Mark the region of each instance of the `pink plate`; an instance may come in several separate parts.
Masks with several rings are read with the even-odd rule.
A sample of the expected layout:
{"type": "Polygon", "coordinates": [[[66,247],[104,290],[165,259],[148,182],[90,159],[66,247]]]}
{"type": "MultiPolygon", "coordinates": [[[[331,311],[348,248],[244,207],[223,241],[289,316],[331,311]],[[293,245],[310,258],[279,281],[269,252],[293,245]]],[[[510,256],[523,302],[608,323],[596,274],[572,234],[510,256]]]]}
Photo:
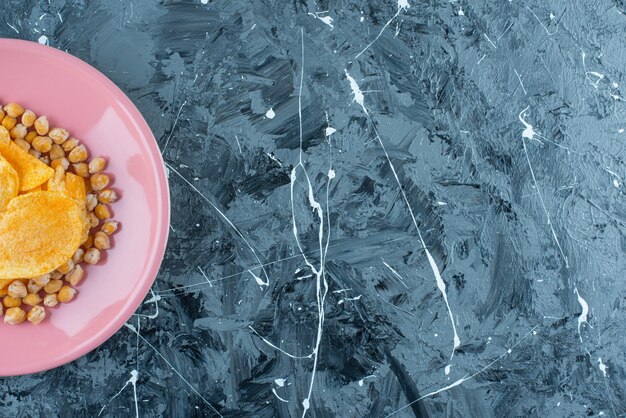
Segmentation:
{"type": "Polygon", "coordinates": [[[169,194],[163,161],[155,140],[147,124],[130,100],[105,76],[81,60],[53,48],[26,41],[0,39],[0,56],[11,57],[10,65],[0,65],[0,103],[17,102],[39,115],[47,115],[51,125],[65,128],[88,147],[90,154],[105,156],[109,162],[107,171],[114,176],[114,187],[122,197],[112,208],[115,219],[121,222],[121,228],[115,236],[113,246],[99,265],[86,267],[86,278],[78,287],[79,293],[71,303],[52,309],[46,308],[49,316],[38,326],[27,323],[12,327],[0,322],[0,375],[5,376],[33,373],[59,366],[74,360],[102,344],[124,325],[144,299],[154,281],[164,254],[168,235],[169,215],[169,194]]]}

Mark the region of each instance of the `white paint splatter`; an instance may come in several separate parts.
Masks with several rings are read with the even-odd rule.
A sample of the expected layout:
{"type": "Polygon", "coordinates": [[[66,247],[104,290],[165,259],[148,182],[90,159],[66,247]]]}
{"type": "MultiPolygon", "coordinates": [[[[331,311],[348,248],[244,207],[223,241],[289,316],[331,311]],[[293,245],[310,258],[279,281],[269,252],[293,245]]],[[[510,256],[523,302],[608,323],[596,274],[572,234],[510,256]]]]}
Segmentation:
{"type": "Polygon", "coordinates": [[[97,416],[100,416],[104,410],[110,403],[114,399],[121,394],[126,387],[130,384],[133,386],[136,418],[139,418],[138,405],[137,390],[136,386],[138,378],[138,370],[131,370],[131,376],[129,379],[120,390],[120,391],[115,394],[102,408],[97,416]]]}
{"type": "Polygon", "coordinates": [[[366,379],[375,377],[375,375],[367,375],[369,376],[365,376],[362,380],[361,378],[358,382],[358,384],[361,388],[364,384],[364,382],[366,379]]]}
{"type": "Polygon", "coordinates": [[[579,292],[577,288],[575,288],[574,291],[577,296],[578,301],[581,307],[582,311],[578,319],[578,332],[581,344],[582,342],[581,327],[583,323],[589,325],[588,320],[589,307],[586,301],[581,297],[579,292]]]}
{"type": "Polygon", "coordinates": [[[334,170],[333,169],[329,169],[328,174],[328,176],[327,174],[329,180],[331,180],[335,178],[336,174],[334,170]]]}
{"type": "Polygon", "coordinates": [[[625,129],[621,128],[618,130],[618,134],[619,132],[620,134],[624,132],[624,130],[625,129]]]}
{"type": "Polygon", "coordinates": [[[536,139],[536,134],[532,125],[525,121],[522,116],[524,116],[526,111],[530,108],[527,106],[518,116],[518,117],[520,121],[525,127],[524,131],[522,133],[522,137],[527,139],[532,140],[536,139]]]}
{"type": "Polygon", "coordinates": [[[387,262],[383,261],[383,264],[397,277],[406,289],[408,289],[408,287],[405,282],[403,278],[395,269],[390,266],[387,262]]]}
{"type": "Polygon", "coordinates": [[[268,157],[278,164],[282,167],[282,164],[280,160],[272,153],[267,153],[268,157]]]}
{"type": "Polygon", "coordinates": [[[247,271],[252,275],[259,286],[269,286],[269,279],[266,280],[268,281],[263,281],[260,277],[250,270],[247,271]]]}
{"type": "Polygon", "coordinates": [[[276,115],[273,109],[271,108],[266,112],[265,116],[269,119],[273,119],[275,116],[276,115]]]}
{"type": "Polygon", "coordinates": [[[213,287],[212,283],[207,276],[203,270],[200,266],[197,266],[198,270],[199,270],[206,281],[209,285],[209,287],[213,287]]]}
{"type": "Polygon", "coordinates": [[[200,0],[202,5],[203,3],[204,5],[208,4],[208,1],[210,0],[200,0]]]}
{"type": "Polygon", "coordinates": [[[495,43],[491,40],[487,34],[483,33],[484,36],[492,46],[493,47],[495,48],[493,49],[497,49],[497,47],[495,43]]]}
{"type": "Polygon", "coordinates": [[[599,85],[599,83],[604,79],[605,75],[595,71],[588,71],[586,65],[586,54],[583,50],[581,53],[582,58],[582,62],[586,80],[596,89],[598,89],[599,85]],[[590,75],[594,77],[595,77],[595,82],[590,76],[589,78],[590,75]]]}
{"type": "Polygon", "coordinates": [[[272,388],[272,390],[273,394],[277,397],[275,398],[279,399],[281,402],[288,403],[288,400],[287,400],[283,398],[278,395],[275,388],[272,388]]]}
{"type": "MultiPolygon", "coordinates": [[[[527,9],[532,13],[535,18],[540,24],[549,36],[551,36],[555,34],[558,30],[558,25],[554,32],[550,32],[548,29],[538,17],[533,10],[528,7],[529,6],[523,6],[527,9]]],[[[512,0],[508,0],[510,1],[512,0]]]]}
{"type": "MultiPolygon", "coordinates": [[[[426,255],[433,274],[435,277],[437,286],[441,293],[446,306],[453,331],[454,337],[453,339],[454,345],[451,355],[451,360],[456,350],[460,345],[460,339],[457,332],[456,326],[450,305],[448,300],[445,283],[440,274],[439,269],[436,263],[426,245],[422,235],[412,208],[398,175],[385,146],[377,130],[376,126],[372,121],[372,128],[381,147],[394,177],[399,187],[401,194],[406,205],[419,238],[422,248],[426,255]]],[[[356,102],[360,104],[365,114],[369,119],[369,114],[364,105],[364,97],[362,92],[355,79],[350,76],[346,68],[345,73],[350,85],[356,102]]]]}
{"type": "Polygon", "coordinates": [[[134,325],[128,323],[124,323],[125,327],[132,331],[158,355],[184,383],[212,409],[220,418],[224,416],[197,390],[191,385],[177,369],[173,366],[171,362],[166,359],[152,344],[141,335],[134,325]]]}
{"type": "Polygon", "coordinates": [[[361,106],[367,116],[368,112],[364,105],[364,95],[356,81],[348,72],[345,68],[345,74],[347,79],[349,83],[354,97],[354,101],[361,106]]]}
{"type": "Polygon", "coordinates": [[[398,0],[397,4],[398,8],[395,14],[391,18],[383,27],[373,41],[372,41],[361,51],[355,56],[355,60],[371,47],[380,37],[385,30],[391,23],[400,13],[401,11],[411,8],[407,0],[398,0]]]}
{"type": "Polygon", "coordinates": [[[453,335],[454,348],[452,351],[451,359],[454,355],[454,351],[461,345],[460,339],[457,333],[456,327],[450,306],[447,295],[446,286],[441,276],[438,268],[434,259],[431,254],[427,249],[422,239],[423,247],[432,270],[435,276],[437,286],[441,293],[447,308],[449,316],[453,329],[453,335]]]}
{"type": "Polygon", "coordinates": [[[325,130],[325,135],[328,136],[329,136],[336,132],[336,129],[332,127],[328,126],[325,130]]]}
{"type": "Polygon", "coordinates": [[[254,334],[255,334],[264,342],[269,346],[275,349],[293,359],[308,359],[312,358],[314,353],[313,352],[305,356],[297,356],[290,353],[286,351],[275,345],[268,340],[262,336],[251,326],[249,326],[249,329],[252,330],[254,334]]]}
{"type": "Polygon", "coordinates": [[[258,263],[258,268],[260,267],[262,270],[267,283],[269,283],[269,279],[265,266],[261,261],[258,255],[252,246],[249,242],[241,232],[227,216],[211,201],[203,194],[188,180],[169,164],[165,163],[167,167],[183,180],[194,191],[208,204],[218,213],[235,232],[243,241],[254,256],[258,263]]]}
{"type": "Polygon", "coordinates": [[[181,115],[183,107],[185,106],[187,101],[185,100],[180,107],[169,134],[167,139],[161,152],[161,155],[165,155],[164,154],[168,146],[181,115]]]}
{"type": "Polygon", "coordinates": [[[297,247],[305,262],[315,277],[316,297],[316,304],[318,313],[317,332],[313,350],[310,356],[314,359],[306,398],[302,402],[303,408],[302,418],[305,417],[310,406],[310,400],[312,396],[318,365],[319,353],[323,332],[325,316],[325,301],[328,291],[325,266],[330,238],[330,233],[325,234],[325,225],[330,229],[330,224],[328,191],[330,187],[330,174],[326,189],[326,218],[321,205],[315,198],[312,184],[304,163],[303,154],[303,129],[302,106],[302,95],[304,75],[304,35],[303,28],[301,28],[301,66],[298,99],[299,143],[299,161],[293,168],[290,175],[290,197],[292,217],[292,231],[297,247]],[[319,220],[318,237],[318,249],[320,254],[319,267],[315,267],[305,254],[299,239],[296,216],[294,190],[297,179],[297,173],[300,168],[303,172],[308,189],[307,197],[309,205],[319,220]],[[324,238],[326,234],[326,242],[324,246],[324,238]]]}
{"type": "Polygon", "coordinates": [[[333,23],[333,18],[329,16],[320,17],[319,14],[322,13],[328,13],[326,12],[309,13],[311,12],[307,13],[307,14],[321,21],[332,29],[334,29],[333,23]]]}
{"type": "Polygon", "coordinates": [[[527,92],[523,84],[522,79],[518,72],[517,72],[515,68],[514,71],[519,81],[521,87],[525,95],[527,95],[527,92]]]}
{"type": "Polygon", "coordinates": [[[608,367],[603,362],[602,358],[600,357],[598,358],[599,368],[603,374],[604,377],[607,377],[607,373],[608,367]]]}
{"type": "Polygon", "coordinates": [[[550,215],[548,211],[533,170],[527,150],[525,139],[534,139],[537,135],[534,130],[532,125],[525,121],[522,117],[528,109],[528,106],[522,110],[518,116],[519,120],[526,127],[522,133],[522,144],[527,162],[535,188],[544,212],[546,216],[548,225],[554,240],[564,261],[565,267],[569,269],[569,261],[562,248],[559,240],[554,229],[550,215]]]}
{"type": "Polygon", "coordinates": [[[45,35],[41,35],[38,39],[38,43],[44,45],[48,45],[48,37],[45,35]]]}
{"type": "Polygon", "coordinates": [[[278,387],[283,387],[285,385],[286,381],[286,379],[280,378],[279,379],[275,379],[274,382],[278,387]]]}
{"type": "Polygon", "coordinates": [[[451,365],[447,365],[446,367],[445,365],[444,371],[445,375],[449,375],[451,370],[451,365]]]}
{"type": "MultiPolygon", "coordinates": [[[[470,375],[457,380],[453,383],[439,389],[426,394],[415,400],[394,411],[386,416],[385,418],[392,416],[418,402],[426,398],[431,397],[455,387],[460,385],[467,381],[472,379],[485,371],[489,369],[496,363],[509,354],[511,351],[510,349],[505,353],[504,353],[495,359],[484,367],[478,371],[470,375]]],[[[527,338],[538,326],[535,327],[514,344],[511,348],[514,348],[527,338]]]]}
{"type": "Polygon", "coordinates": [[[459,9],[457,13],[460,16],[464,16],[465,14],[461,7],[459,7],[459,9]]]}
{"type": "Polygon", "coordinates": [[[605,168],[605,171],[612,175],[614,177],[612,182],[613,182],[614,187],[619,188],[621,187],[622,181],[621,177],[618,174],[611,170],[607,168],[605,168]]]}
{"type": "Polygon", "coordinates": [[[338,301],[338,305],[340,305],[344,303],[346,301],[356,301],[361,299],[362,295],[358,295],[357,297],[341,299],[338,301]]]}

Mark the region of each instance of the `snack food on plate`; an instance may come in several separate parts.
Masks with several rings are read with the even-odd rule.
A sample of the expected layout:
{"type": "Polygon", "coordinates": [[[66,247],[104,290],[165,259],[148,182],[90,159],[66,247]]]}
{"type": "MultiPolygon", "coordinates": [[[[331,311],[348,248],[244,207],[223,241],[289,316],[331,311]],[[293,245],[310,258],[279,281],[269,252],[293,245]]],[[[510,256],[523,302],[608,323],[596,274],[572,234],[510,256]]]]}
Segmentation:
{"type": "Polygon", "coordinates": [[[77,292],[75,288],[83,279],[85,268],[82,264],[97,264],[101,258],[101,252],[112,248],[111,236],[118,230],[118,223],[111,219],[110,205],[117,200],[117,193],[110,188],[111,178],[105,173],[106,159],[99,157],[89,159],[88,149],[64,129],[50,126],[47,116],[40,116],[16,103],[10,103],[0,108],[0,301],[0,315],[4,314],[4,323],[16,325],[27,320],[34,324],[42,323],[51,308],[72,301],[77,292]]]}

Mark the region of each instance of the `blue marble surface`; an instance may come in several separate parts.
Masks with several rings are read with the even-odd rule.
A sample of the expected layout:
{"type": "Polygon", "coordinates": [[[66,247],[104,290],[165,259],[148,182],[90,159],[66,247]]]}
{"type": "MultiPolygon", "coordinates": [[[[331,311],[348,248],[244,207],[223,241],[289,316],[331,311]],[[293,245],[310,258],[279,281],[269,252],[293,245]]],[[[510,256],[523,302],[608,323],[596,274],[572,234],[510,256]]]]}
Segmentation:
{"type": "Polygon", "coordinates": [[[0,4],[0,36],[41,42],[78,56],[104,73],[129,95],[152,127],[167,164],[172,195],[172,219],[168,252],[151,293],[127,326],[98,349],[71,364],[37,375],[0,379],[0,416],[283,417],[548,417],[623,416],[626,412],[624,337],[626,329],[626,208],[624,197],[626,6],[622,0],[574,1],[299,1],[5,0],[0,4]]]}

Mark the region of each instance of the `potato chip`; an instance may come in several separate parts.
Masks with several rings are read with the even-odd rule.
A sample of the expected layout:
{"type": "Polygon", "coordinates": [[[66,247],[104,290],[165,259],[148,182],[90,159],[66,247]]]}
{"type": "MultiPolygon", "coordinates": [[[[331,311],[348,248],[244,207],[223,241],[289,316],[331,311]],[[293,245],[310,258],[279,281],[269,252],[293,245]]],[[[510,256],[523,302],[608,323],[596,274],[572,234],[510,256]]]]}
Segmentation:
{"type": "Polygon", "coordinates": [[[18,174],[8,162],[7,160],[0,155],[0,212],[4,211],[10,200],[17,196],[19,188],[19,181],[18,174]]]}
{"type": "Polygon", "coordinates": [[[83,178],[74,174],[70,173],[65,173],[65,188],[68,193],[75,199],[76,199],[85,205],[86,199],[86,191],[85,182],[83,178]]]}
{"type": "Polygon", "coordinates": [[[44,190],[43,185],[41,185],[27,191],[19,192],[19,195],[27,194],[28,193],[32,193],[32,192],[44,190]]]}
{"type": "Polygon", "coordinates": [[[86,238],[89,230],[86,211],[83,205],[63,192],[47,191],[38,191],[16,197],[10,202],[4,215],[0,220],[0,279],[12,279],[38,276],[52,271],[70,259],[86,238]]]}
{"type": "Polygon", "coordinates": [[[25,191],[30,190],[46,182],[54,174],[54,170],[36,158],[26,152],[12,141],[10,139],[9,132],[2,126],[0,126],[0,154],[10,163],[17,173],[19,178],[19,191],[25,191]]]}

